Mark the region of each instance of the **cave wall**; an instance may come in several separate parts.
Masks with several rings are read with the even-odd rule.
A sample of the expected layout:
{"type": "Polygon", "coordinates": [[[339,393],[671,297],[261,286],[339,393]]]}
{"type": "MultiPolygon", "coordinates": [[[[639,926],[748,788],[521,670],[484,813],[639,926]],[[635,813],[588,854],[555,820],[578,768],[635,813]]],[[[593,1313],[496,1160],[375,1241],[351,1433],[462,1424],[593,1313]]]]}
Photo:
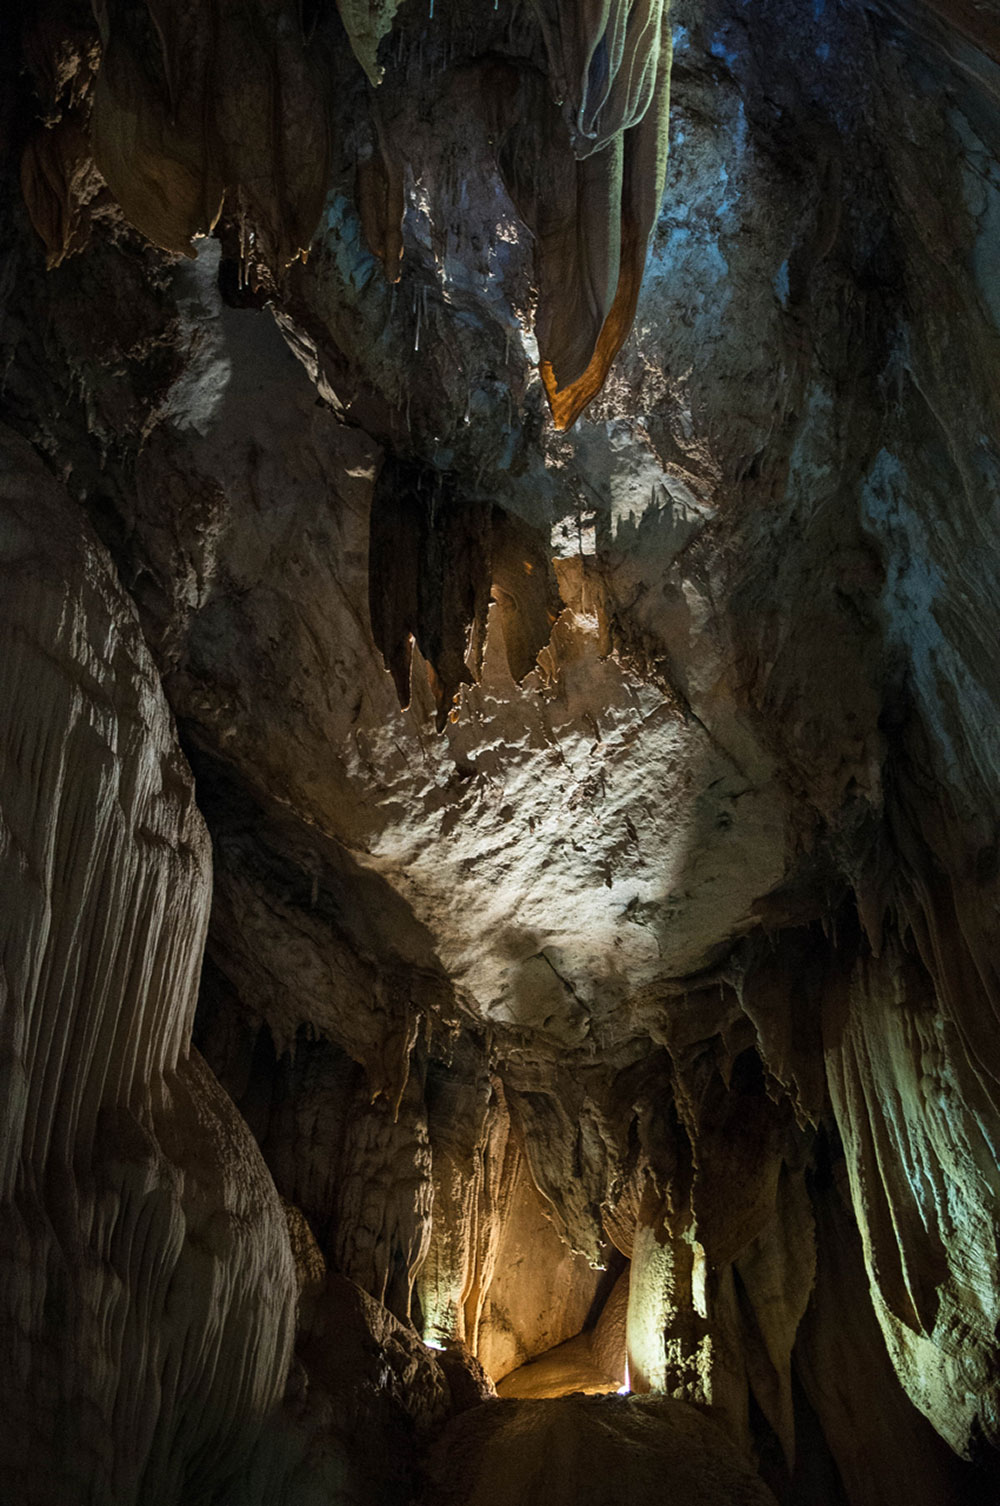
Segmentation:
{"type": "Polygon", "coordinates": [[[294,1283],[282,1206],[251,1134],[189,1042],[211,894],[210,846],[170,714],[131,604],[81,512],[22,439],[3,431],[4,798],[3,886],[9,908],[4,943],[3,1341],[7,1378],[2,1462],[5,1488],[19,1500],[85,1499],[151,1502],[209,1498],[252,1441],[282,1388],[294,1330],[294,1283]]]}

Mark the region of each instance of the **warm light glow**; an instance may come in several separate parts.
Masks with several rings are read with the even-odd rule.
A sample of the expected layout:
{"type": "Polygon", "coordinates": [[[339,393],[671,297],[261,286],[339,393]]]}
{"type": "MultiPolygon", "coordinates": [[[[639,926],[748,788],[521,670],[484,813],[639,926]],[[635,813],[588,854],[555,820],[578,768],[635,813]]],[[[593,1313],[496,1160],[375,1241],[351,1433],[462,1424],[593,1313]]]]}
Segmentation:
{"type": "Polygon", "coordinates": [[[630,1394],[630,1379],[628,1359],[626,1355],[625,1366],[625,1371],[624,1384],[618,1388],[617,1394],[622,1395],[630,1394]]]}

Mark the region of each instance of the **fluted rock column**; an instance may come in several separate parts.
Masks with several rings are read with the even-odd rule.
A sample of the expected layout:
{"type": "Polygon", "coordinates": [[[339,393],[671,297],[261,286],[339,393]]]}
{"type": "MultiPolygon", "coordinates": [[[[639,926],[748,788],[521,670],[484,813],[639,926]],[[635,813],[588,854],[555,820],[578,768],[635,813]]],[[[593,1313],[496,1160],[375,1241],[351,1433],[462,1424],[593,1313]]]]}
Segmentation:
{"type": "Polygon", "coordinates": [[[0,889],[5,901],[0,931],[0,1098],[5,1108],[0,1154],[0,1347],[5,1359],[0,1417],[0,1471],[7,1498],[32,1506],[82,1502],[173,1506],[207,1499],[238,1465],[284,1384],[292,1338],[294,1277],[285,1220],[271,1180],[247,1128],[188,1044],[211,891],[210,847],[165,700],[130,603],[82,516],[25,443],[0,429],[0,889]]]}

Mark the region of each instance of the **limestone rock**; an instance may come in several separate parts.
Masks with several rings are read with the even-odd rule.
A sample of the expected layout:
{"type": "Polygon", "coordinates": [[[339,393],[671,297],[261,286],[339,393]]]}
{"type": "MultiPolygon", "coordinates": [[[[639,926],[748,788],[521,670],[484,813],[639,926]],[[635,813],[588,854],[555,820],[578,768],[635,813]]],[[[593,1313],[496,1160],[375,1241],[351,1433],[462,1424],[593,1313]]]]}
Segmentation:
{"type": "Polygon", "coordinates": [[[961,1477],[959,1462],[935,1432],[906,1402],[866,1296],[867,1281],[858,1234],[834,1184],[816,1192],[820,1255],[815,1290],[796,1345],[796,1367],[834,1453],[850,1506],[893,1506],[923,1496],[929,1500],[979,1500],[976,1482],[961,1477]],[[859,1404],[863,1395],[878,1396],[877,1405],[859,1404]]]}
{"type": "Polygon", "coordinates": [[[316,67],[302,34],[302,13],[294,5],[266,3],[252,6],[149,5],[145,30],[114,3],[95,7],[101,24],[102,60],[94,94],[91,130],[96,164],[132,224],[162,248],[191,255],[191,240],[215,228],[227,192],[235,196],[235,212],[244,219],[244,255],[255,264],[278,271],[307,249],[321,213],[328,159],[328,131],[316,67]],[[273,89],[273,110],[257,112],[249,102],[273,89]]]}
{"type": "Polygon", "coordinates": [[[496,1389],[491,1378],[479,1360],[461,1343],[454,1342],[447,1345],[440,1354],[438,1361],[447,1379],[450,1393],[452,1411],[455,1415],[496,1397],[496,1389]]]}
{"type": "Polygon", "coordinates": [[[255,1449],[221,1499],[225,1506],[303,1506],[320,1496],[348,1506],[387,1506],[411,1497],[422,1451],[452,1413],[454,1389],[433,1350],[426,1348],[414,1333],[350,1281],[332,1274],[312,1303],[298,1335],[296,1356],[285,1397],[259,1432],[255,1449]]]}
{"type": "Polygon", "coordinates": [[[602,1283],[603,1271],[591,1269],[584,1257],[574,1254],[559,1237],[527,1175],[522,1158],[512,1172],[513,1187],[510,1210],[497,1242],[494,1268],[480,1320],[479,1357],[496,1382],[513,1369],[583,1330],[602,1283]]]}
{"type": "MultiPolygon", "coordinates": [[[[94,1502],[406,1501],[450,1412],[486,1390],[466,1351],[514,1389],[615,1381],[624,1343],[632,1385],[703,1406],[785,1506],[946,1506],[997,1497],[997,995],[997,598],[1000,144],[995,27],[962,4],[759,5],[630,3],[358,8],[243,0],[201,6],[48,0],[20,10],[0,62],[0,371],[9,438],[3,513],[2,1035],[3,1305],[16,1490],[48,1506],[83,1478],[94,1502]],[[626,1258],[629,1296],[606,1294],[626,1258]],[[669,28],[671,157],[665,158],[669,28]]],[[[509,1418],[596,1418],[617,1470],[606,1417],[673,1438],[662,1397],[543,1411],[466,1406],[469,1435],[509,1418]]],[[[550,1451],[575,1491],[579,1428],[571,1422],[550,1451]]]]}
{"type": "Polygon", "coordinates": [[[453,1506],[529,1506],[545,1502],[606,1502],[610,1483],[618,1498],[636,1502],[678,1501],[708,1506],[763,1506],[774,1499],[710,1419],[692,1407],[661,1399],[565,1397],[557,1400],[499,1402],[464,1414],[447,1428],[431,1461],[429,1488],[423,1499],[453,1506]]]}
{"type": "Polygon", "coordinates": [[[391,30],[394,17],[400,0],[338,0],[338,8],[353,49],[372,84],[379,84],[384,73],[377,61],[379,43],[391,30]]]}
{"type": "Polygon", "coordinates": [[[246,1126],[188,1043],[210,895],[209,846],[171,718],[131,605],[82,515],[22,440],[4,429],[0,464],[4,738],[2,883],[9,903],[4,926],[3,978],[2,1303],[0,1320],[11,1388],[4,1407],[0,1455],[6,1487],[27,1503],[72,1499],[83,1483],[88,1499],[175,1503],[198,1457],[205,1459],[200,1488],[214,1489],[241,1463],[284,1381],[292,1340],[294,1285],[287,1231],[275,1190],[246,1126]],[[44,1432],[53,1442],[40,1455],[25,1451],[25,1439],[44,1432]]]}

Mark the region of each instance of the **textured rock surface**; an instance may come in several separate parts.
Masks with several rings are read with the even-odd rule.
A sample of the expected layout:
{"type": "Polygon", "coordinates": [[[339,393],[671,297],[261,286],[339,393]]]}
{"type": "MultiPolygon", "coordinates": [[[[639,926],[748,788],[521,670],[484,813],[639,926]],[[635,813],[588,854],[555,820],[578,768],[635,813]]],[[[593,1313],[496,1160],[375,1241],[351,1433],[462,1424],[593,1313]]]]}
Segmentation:
{"type": "Polygon", "coordinates": [[[611,1488],[619,1499],[638,1502],[691,1502],[693,1506],[769,1506],[774,1498],[726,1440],[718,1426],[691,1406],[663,1400],[570,1397],[548,1401],[509,1401],[466,1413],[449,1427],[431,1464],[427,1501],[478,1506],[527,1506],[549,1502],[597,1503],[606,1501],[611,1488]]]}
{"type": "Polygon", "coordinates": [[[334,1274],[302,1304],[295,1358],[282,1404],[263,1426],[252,1455],[221,1498],[225,1506],[292,1506],[323,1500],[349,1506],[387,1506],[411,1498],[420,1447],[442,1427],[452,1411],[460,1411],[469,1400],[454,1403],[452,1386],[437,1358],[411,1331],[351,1282],[334,1274]]]}
{"type": "Polygon", "coordinates": [[[2,881],[7,906],[1,978],[3,987],[2,1336],[7,1382],[0,1449],[5,1490],[17,1501],[176,1502],[184,1491],[204,1499],[239,1466],[283,1383],[293,1330],[294,1289],[287,1231],[274,1188],[246,1126],[188,1043],[210,894],[209,847],[171,719],[132,608],[83,518],[23,441],[3,429],[0,479],[3,501],[0,607],[4,631],[2,881]]]}
{"type": "Polygon", "coordinates": [[[529,1178],[522,1158],[515,1178],[510,1213],[497,1244],[494,1270],[480,1319],[479,1357],[496,1381],[538,1353],[580,1333],[594,1306],[604,1295],[604,1272],[591,1269],[586,1260],[568,1249],[545,1214],[529,1178]]]}

